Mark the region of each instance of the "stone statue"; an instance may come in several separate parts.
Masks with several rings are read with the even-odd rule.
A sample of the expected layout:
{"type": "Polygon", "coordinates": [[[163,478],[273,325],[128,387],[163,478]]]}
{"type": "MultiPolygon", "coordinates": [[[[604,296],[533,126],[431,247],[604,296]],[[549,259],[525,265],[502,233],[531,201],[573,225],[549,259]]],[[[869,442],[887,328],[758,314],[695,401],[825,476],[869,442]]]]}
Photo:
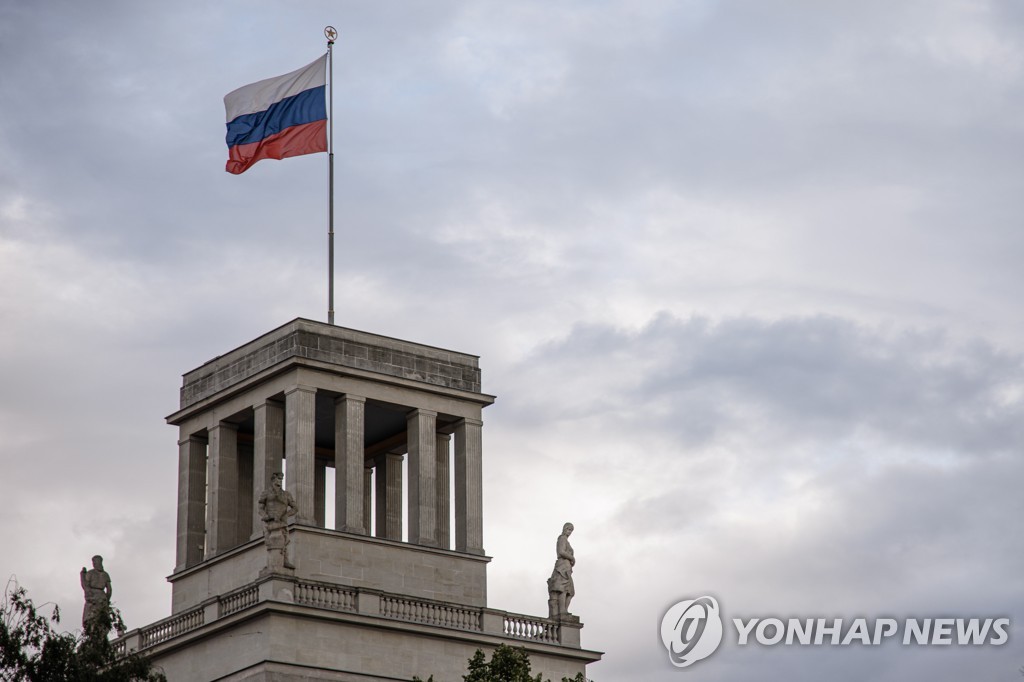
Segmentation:
{"type": "Polygon", "coordinates": [[[103,560],[101,556],[97,555],[91,558],[93,567],[90,571],[83,567],[80,573],[80,582],[84,592],[85,602],[82,621],[83,629],[88,630],[93,627],[103,627],[101,634],[105,637],[110,627],[109,619],[103,621],[102,617],[109,608],[112,591],[112,583],[109,575],[103,568],[103,560]]]}
{"type": "Polygon", "coordinates": [[[556,543],[556,559],[551,576],[548,580],[549,604],[549,617],[556,618],[570,615],[568,608],[575,591],[572,573],[575,562],[574,553],[569,541],[569,537],[574,529],[573,523],[565,523],[556,543]]]}
{"type": "Polygon", "coordinates": [[[258,500],[258,510],[264,526],[264,540],[268,555],[268,570],[277,571],[283,569],[294,569],[287,556],[287,546],[289,542],[287,527],[288,517],[295,515],[298,510],[292,495],[282,488],[283,474],[275,471],[271,476],[271,485],[262,492],[258,500]]]}

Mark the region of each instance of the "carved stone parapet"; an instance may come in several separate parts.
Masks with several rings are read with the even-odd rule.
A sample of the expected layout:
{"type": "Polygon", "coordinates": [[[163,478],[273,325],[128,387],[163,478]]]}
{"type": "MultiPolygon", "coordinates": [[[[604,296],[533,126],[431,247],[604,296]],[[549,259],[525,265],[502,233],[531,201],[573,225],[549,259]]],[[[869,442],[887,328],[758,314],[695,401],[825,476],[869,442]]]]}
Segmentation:
{"type": "MultiPolygon", "coordinates": [[[[258,601],[272,601],[288,603],[295,603],[294,593],[295,589],[294,585],[294,581],[281,574],[277,574],[267,580],[259,584],[258,601]]],[[[269,577],[265,573],[268,569],[263,569],[260,573],[260,578],[269,577]]],[[[289,571],[290,575],[295,571],[289,571]]]]}
{"type": "Polygon", "coordinates": [[[497,635],[504,635],[504,621],[505,613],[500,611],[485,609],[482,614],[482,620],[481,625],[483,633],[497,635]]]}
{"type": "Polygon", "coordinates": [[[381,595],[375,592],[360,591],[357,596],[357,612],[363,615],[380,615],[381,611],[381,595]]]}

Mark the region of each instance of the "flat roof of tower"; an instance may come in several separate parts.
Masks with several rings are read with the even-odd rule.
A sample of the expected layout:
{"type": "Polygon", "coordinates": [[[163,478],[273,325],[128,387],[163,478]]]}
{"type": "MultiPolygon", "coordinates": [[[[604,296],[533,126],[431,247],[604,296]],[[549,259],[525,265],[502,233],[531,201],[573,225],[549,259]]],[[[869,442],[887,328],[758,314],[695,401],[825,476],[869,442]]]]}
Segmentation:
{"type": "Polygon", "coordinates": [[[477,356],[332,325],[302,318],[297,318],[184,374],[180,394],[180,409],[184,409],[289,359],[302,358],[340,367],[361,370],[435,386],[481,394],[481,375],[477,356]]]}

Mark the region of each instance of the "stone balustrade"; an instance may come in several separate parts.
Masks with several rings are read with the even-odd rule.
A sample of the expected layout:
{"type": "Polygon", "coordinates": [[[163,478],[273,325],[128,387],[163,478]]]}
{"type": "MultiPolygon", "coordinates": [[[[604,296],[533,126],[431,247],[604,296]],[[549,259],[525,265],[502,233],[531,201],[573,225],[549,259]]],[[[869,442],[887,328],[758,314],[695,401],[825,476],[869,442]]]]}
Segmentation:
{"type": "Polygon", "coordinates": [[[144,649],[173,638],[203,626],[205,618],[205,609],[201,607],[158,622],[139,630],[139,649],[144,649]]]}
{"type": "Polygon", "coordinates": [[[116,652],[121,655],[150,648],[267,602],[274,602],[380,618],[522,641],[530,641],[549,645],[579,648],[579,622],[575,619],[567,622],[477,607],[471,607],[331,584],[298,580],[292,577],[270,576],[253,585],[209,600],[198,607],[140,629],[129,632],[112,642],[116,652]]]}
{"type": "Polygon", "coordinates": [[[357,611],[356,601],[357,595],[356,590],[335,585],[305,582],[296,582],[294,596],[295,603],[325,609],[340,611],[357,611]]]}
{"type": "Polygon", "coordinates": [[[482,631],[481,616],[483,609],[477,608],[468,608],[447,604],[407,598],[382,595],[380,612],[382,616],[412,622],[422,623],[442,627],[475,631],[482,631]]]}
{"type": "Polygon", "coordinates": [[[539,641],[557,644],[560,642],[559,636],[560,630],[558,623],[551,620],[511,614],[506,614],[503,619],[503,633],[509,637],[539,641]]]}
{"type": "Polygon", "coordinates": [[[258,600],[258,587],[254,585],[235,592],[218,599],[218,612],[220,617],[224,617],[236,612],[244,609],[256,604],[258,600]]]}

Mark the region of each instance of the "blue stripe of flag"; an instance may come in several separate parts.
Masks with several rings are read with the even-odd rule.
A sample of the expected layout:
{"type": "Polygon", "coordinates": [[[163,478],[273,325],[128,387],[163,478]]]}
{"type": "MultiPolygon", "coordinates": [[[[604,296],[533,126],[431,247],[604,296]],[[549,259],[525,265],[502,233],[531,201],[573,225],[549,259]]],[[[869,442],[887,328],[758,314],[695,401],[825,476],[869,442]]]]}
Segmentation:
{"type": "Polygon", "coordinates": [[[326,119],[325,86],[319,86],[299,93],[271,105],[267,110],[239,116],[227,124],[226,142],[228,147],[256,142],[294,126],[326,119]]]}

